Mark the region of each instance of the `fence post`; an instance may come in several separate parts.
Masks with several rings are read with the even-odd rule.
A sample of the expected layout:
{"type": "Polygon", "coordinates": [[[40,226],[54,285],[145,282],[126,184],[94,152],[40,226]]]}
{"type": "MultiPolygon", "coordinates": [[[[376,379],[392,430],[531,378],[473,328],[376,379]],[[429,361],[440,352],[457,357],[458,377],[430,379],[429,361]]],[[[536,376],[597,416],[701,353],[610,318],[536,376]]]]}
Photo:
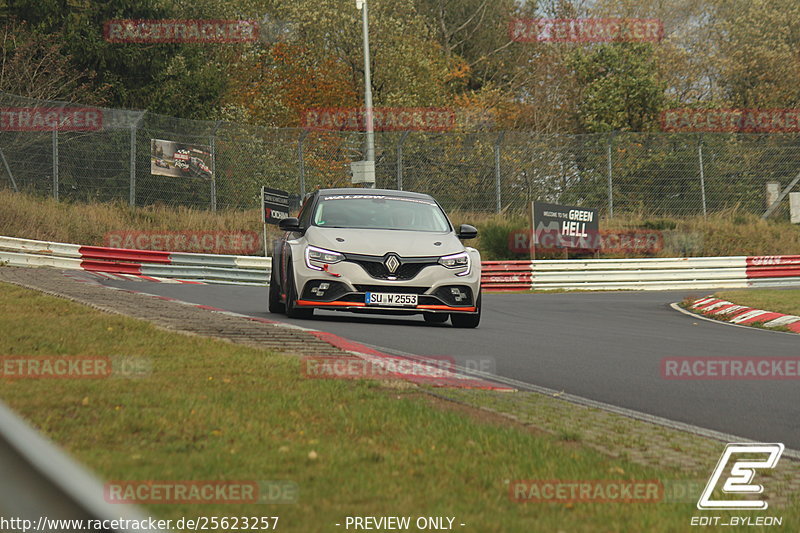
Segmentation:
{"type": "Polygon", "coordinates": [[[308,133],[305,129],[301,134],[298,141],[298,153],[300,180],[300,191],[301,203],[305,193],[305,179],[304,156],[304,140],[308,133]]]}
{"type": "Polygon", "coordinates": [[[612,165],[612,143],[615,132],[612,131],[608,136],[607,145],[607,169],[608,191],[609,218],[613,218],[614,214],[613,201],[613,188],[612,165]]]}
{"type": "Polygon", "coordinates": [[[129,168],[130,174],[129,178],[130,180],[129,191],[129,205],[134,208],[136,200],[136,138],[137,134],[136,123],[131,125],[130,132],[130,157],[129,168]]]}
{"type": "Polygon", "coordinates": [[[698,153],[699,163],[700,177],[700,181],[702,200],[703,214],[705,218],[707,215],[706,194],[704,176],[703,148],[702,136],[701,134],[698,139],[698,153]]]}
{"type": "Polygon", "coordinates": [[[130,160],[129,164],[130,178],[129,205],[133,208],[136,204],[136,154],[137,130],[140,122],[144,117],[147,111],[143,111],[131,126],[130,145],[130,160]]]}
{"type": "Polygon", "coordinates": [[[500,146],[505,134],[505,130],[499,134],[496,140],[494,146],[495,172],[495,183],[496,205],[496,212],[501,212],[501,180],[500,157],[500,146]]]}
{"type": "Polygon", "coordinates": [[[59,165],[58,142],[58,133],[57,126],[54,126],[52,134],[52,154],[53,176],[53,197],[57,202],[59,199],[59,165]]]}
{"type": "Polygon", "coordinates": [[[13,188],[15,192],[19,192],[17,185],[12,172],[8,163],[5,157],[4,152],[0,148],[0,159],[1,157],[6,171],[8,175],[13,188]]]}
{"type": "Polygon", "coordinates": [[[397,173],[397,190],[403,191],[403,144],[406,138],[410,131],[404,131],[401,136],[398,142],[396,147],[397,173]]]}
{"type": "Polygon", "coordinates": [[[215,164],[216,154],[215,144],[216,138],[216,134],[221,123],[221,121],[217,120],[211,134],[210,139],[211,161],[211,211],[215,213],[217,209],[216,172],[215,164]]]}

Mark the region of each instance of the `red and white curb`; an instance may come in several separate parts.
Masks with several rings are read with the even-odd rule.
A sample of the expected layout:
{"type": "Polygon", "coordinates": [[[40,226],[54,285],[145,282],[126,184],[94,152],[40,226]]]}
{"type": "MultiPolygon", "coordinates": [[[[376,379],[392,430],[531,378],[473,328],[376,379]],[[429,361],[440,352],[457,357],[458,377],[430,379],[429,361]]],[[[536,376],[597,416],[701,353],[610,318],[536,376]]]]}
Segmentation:
{"type": "Polygon", "coordinates": [[[795,333],[800,333],[800,316],[790,315],[738,305],[734,303],[710,296],[693,302],[688,308],[704,316],[738,325],[758,325],[767,328],[784,327],[795,333]]]}
{"type": "Polygon", "coordinates": [[[420,385],[427,385],[441,387],[503,391],[513,392],[518,389],[482,379],[441,368],[435,361],[426,363],[423,356],[410,358],[389,354],[334,334],[296,325],[233,312],[211,306],[192,303],[165,296],[154,295],[139,291],[108,286],[99,284],[100,276],[87,276],[86,272],[77,273],[63,272],[63,274],[77,281],[100,285],[107,289],[148,296],[159,300],[168,301],[234,317],[242,318],[283,328],[306,332],[334,347],[368,363],[373,368],[384,369],[378,373],[388,378],[400,379],[420,385]],[[409,367],[419,369],[419,371],[404,372],[395,370],[409,367]]]}

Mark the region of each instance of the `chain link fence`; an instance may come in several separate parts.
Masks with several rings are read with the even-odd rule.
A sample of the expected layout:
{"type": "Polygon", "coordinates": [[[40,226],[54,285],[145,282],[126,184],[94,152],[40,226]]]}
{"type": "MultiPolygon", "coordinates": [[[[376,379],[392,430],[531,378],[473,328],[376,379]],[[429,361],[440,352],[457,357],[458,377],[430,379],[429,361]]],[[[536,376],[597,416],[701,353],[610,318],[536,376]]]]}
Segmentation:
{"type": "MultiPolygon", "coordinates": [[[[432,193],[446,209],[477,212],[522,211],[534,200],[599,208],[606,216],[637,211],[654,216],[688,216],[709,213],[733,207],[761,215],[765,209],[765,183],[778,181],[785,187],[800,171],[800,136],[795,134],[661,133],[633,133],[578,135],[544,135],[528,132],[411,132],[376,132],[376,187],[432,193]]],[[[188,120],[139,111],[86,107],[100,119],[90,124],[75,124],[74,104],[36,100],[0,93],[0,187],[77,202],[123,202],[133,206],[160,204],[213,210],[256,208],[261,185],[286,190],[300,197],[317,187],[341,187],[350,185],[350,163],[364,158],[364,133],[265,128],[229,122],[188,120]],[[202,145],[213,154],[213,177],[170,177],[151,174],[151,141],[155,139],[202,145]]]]}

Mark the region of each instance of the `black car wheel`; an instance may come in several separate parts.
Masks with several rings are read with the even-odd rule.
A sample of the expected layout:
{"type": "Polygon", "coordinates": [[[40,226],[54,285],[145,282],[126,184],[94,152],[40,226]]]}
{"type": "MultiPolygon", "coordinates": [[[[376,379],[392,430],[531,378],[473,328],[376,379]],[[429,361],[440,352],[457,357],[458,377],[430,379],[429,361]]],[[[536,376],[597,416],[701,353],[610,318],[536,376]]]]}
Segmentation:
{"type": "Polygon", "coordinates": [[[268,308],[271,313],[276,313],[283,314],[286,310],[286,306],[281,300],[281,296],[280,287],[277,280],[275,266],[273,261],[273,268],[271,269],[269,289],[268,300],[268,308]]]}

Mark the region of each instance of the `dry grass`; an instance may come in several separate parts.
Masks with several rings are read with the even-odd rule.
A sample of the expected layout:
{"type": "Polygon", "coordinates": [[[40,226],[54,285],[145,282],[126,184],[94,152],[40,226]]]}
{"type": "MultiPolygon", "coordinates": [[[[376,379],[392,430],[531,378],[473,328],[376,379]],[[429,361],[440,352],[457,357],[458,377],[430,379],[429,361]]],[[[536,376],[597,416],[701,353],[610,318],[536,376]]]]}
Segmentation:
{"type": "MultiPolygon", "coordinates": [[[[649,232],[660,232],[663,238],[663,248],[651,257],[766,255],[792,255],[800,252],[800,226],[791,224],[786,219],[763,220],[758,216],[734,207],[705,217],[699,216],[680,218],[650,217],[644,212],[626,213],[611,219],[600,219],[600,230],[641,230],[649,232]]],[[[455,212],[451,214],[454,224],[469,223],[479,228],[483,236],[476,242],[486,259],[503,259],[523,258],[508,251],[508,232],[517,229],[528,229],[530,219],[525,215],[517,213],[504,213],[496,214],[455,212]]],[[[641,257],[641,254],[631,253],[600,254],[600,257],[641,257]]],[[[561,258],[561,254],[536,256],[542,258],[561,258]]]]}
{"type": "MultiPolygon", "coordinates": [[[[60,203],[48,198],[35,197],[0,190],[0,235],[90,245],[104,245],[104,234],[111,231],[262,231],[258,209],[242,211],[225,210],[214,213],[207,211],[159,205],[133,209],[121,203],[93,204],[60,203]]],[[[642,212],[625,214],[609,220],[601,220],[601,230],[639,229],[662,232],[664,246],[655,256],[665,257],[688,256],[782,255],[796,254],[800,248],[800,227],[783,220],[762,221],[758,216],[734,208],[704,217],[676,218],[653,218],[642,212]]],[[[469,243],[482,251],[485,259],[502,259],[525,258],[508,251],[508,235],[511,230],[528,228],[528,215],[517,213],[489,214],[485,213],[451,212],[450,216],[454,224],[468,223],[480,228],[480,237],[469,243]]],[[[635,257],[636,254],[606,254],[601,257],[635,257]]],[[[277,236],[277,228],[271,227],[270,232],[277,236]]]]}
{"type": "Polygon", "coordinates": [[[57,202],[53,199],[36,197],[0,190],[0,235],[41,240],[103,246],[106,233],[114,231],[152,231],[156,232],[179,231],[251,231],[261,233],[262,227],[258,209],[243,211],[226,210],[215,213],[182,207],[171,207],[160,205],[132,208],[121,203],[88,204],[57,202]]]}

